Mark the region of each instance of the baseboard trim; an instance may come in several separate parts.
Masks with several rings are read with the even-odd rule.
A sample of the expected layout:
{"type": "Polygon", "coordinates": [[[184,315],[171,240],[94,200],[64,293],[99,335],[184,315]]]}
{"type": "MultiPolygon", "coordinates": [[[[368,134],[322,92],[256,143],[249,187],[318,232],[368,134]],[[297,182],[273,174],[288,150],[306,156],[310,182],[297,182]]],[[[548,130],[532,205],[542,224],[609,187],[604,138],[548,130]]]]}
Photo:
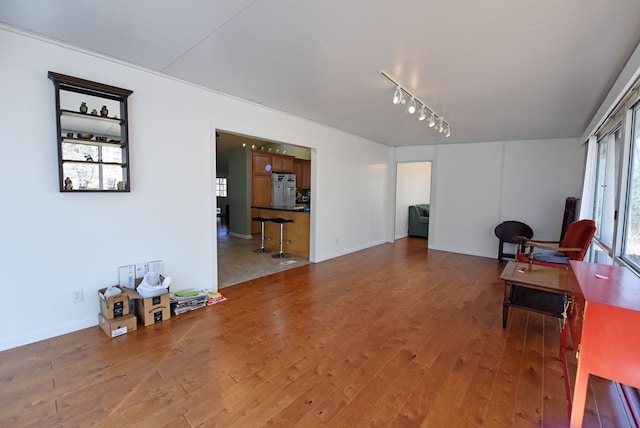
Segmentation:
{"type": "Polygon", "coordinates": [[[234,232],[229,232],[229,235],[232,236],[243,239],[252,239],[252,235],[247,235],[241,234],[234,232]]]}
{"type": "Polygon", "coordinates": [[[98,325],[98,316],[96,316],[72,322],[33,332],[26,335],[0,339],[0,351],[6,350],[30,344],[80,330],[98,325]]]}

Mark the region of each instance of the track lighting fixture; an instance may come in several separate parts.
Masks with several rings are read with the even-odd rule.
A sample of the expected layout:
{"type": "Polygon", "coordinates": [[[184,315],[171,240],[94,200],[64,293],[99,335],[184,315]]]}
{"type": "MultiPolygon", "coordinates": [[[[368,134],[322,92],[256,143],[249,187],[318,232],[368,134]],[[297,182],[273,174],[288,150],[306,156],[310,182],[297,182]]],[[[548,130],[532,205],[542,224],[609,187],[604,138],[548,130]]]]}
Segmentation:
{"type": "Polygon", "coordinates": [[[403,94],[401,89],[400,86],[397,86],[394,95],[393,100],[393,104],[397,105],[401,103],[403,100],[403,94]]]}
{"type": "Polygon", "coordinates": [[[435,129],[440,133],[444,132],[445,137],[449,137],[451,134],[451,124],[445,121],[442,116],[435,113],[433,109],[428,106],[404,88],[387,74],[383,70],[379,73],[388,80],[395,86],[395,90],[392,101],[394,105],[400,105],[406,103],[405,94],[411,99],[406,111],[410,114],[414,114],[418,108],[420,108],[419,121],[425,121],[428,112],[430,115],[428,122],[428,126],[435,129]]]}
{"type": "Polygon", "coordinates": [[[414,97],[411,97],[411,101],[410,104],[407,109],[408,113],[411,114],[415,113],[416,109],[416,102],[414,97]]]}

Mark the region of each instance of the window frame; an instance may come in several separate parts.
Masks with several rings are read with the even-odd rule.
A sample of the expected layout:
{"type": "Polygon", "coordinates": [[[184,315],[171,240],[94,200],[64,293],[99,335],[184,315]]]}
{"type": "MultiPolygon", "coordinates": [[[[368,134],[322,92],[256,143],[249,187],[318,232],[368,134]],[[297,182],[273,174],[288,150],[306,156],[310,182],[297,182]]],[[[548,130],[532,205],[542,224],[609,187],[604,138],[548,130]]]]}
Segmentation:
{"type": "MultiPolygon", "coordinates": [[[[634,260],[627,252],[627,238],[630,219],[631,191],[632,186],[634,154],[633,152],[634,140],[638,141],[637,148],[636,158],[638,169],[640,170],[640,101],[629,107],[625,115],[625,146],[624,161],[621,167],[621,172],[626,179],[626,186],[624,194],[624,198],[621,198],[619,208],[621,215],[618,216],[618,224],[622,221],[619,235],[619,244],[616,258],[623,264],[640,276],[640,259],[634,260]],[[637,130],[637,135],[634,134],[637,130]]],[[[637,179],[640,180],[640,171],[637,179]]]]}
{"type": "Polygon", "coordinates": [[[221,197],[225,198],[228,197],[228,178],[226,177],[216,177],[216,197],[221,197]]]}

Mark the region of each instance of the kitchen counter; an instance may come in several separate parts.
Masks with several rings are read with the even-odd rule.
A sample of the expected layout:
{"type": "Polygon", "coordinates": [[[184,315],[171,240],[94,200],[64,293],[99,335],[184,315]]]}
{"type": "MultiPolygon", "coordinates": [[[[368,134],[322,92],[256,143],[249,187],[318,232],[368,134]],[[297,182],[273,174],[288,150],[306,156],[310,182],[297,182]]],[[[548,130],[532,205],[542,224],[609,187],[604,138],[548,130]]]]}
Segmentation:
{"type": "MultiPolygon", "coordinates": [[[[309,209],[285,207],[272,207],[252,206],[252,218],[259,216],[265,218],[281,218],[289,220],[293,220],[293,222],[284,223],[283,230],[283,253],[309,258],[309,240],[310,222],[309,209]]],[[[265,231],[265,248],[271,249],[274,253],[279,251],[280,224],[268,221],[264,223],[265,231]]]]}
{"type": "Polygon", "coordinates": [[[257,206],[253,206],[250,208],[255,209],[268,210],[277,211],[300,212],[310,213],[310,209],[307,205],[307,207],[301,205],[297,205],[296,207],[277,206],[271,207],[257,206]]]}

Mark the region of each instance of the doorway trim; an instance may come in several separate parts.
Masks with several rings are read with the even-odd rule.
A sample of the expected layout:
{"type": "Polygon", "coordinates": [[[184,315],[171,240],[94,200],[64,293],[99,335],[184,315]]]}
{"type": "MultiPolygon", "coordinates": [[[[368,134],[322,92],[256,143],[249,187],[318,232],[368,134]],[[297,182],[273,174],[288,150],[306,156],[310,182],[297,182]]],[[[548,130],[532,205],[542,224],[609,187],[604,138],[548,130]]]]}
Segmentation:
{"type": "MultiPolygon", "coordinates": [[[[317,148],[310,147],[267,138],[258,136],[248,133],[219,128],[211,124],[211,131],[210,131],[212,142],[210,146],[211,154],[211,194],[210,199],[211,209],[211,213],[210,217],[212,222],[211,231],[212,254],[215,261],[212,265],[212,275],[215,280],[216,289],[219,289],[219,262],[216,211],[217,206],[216,189],[215,185],[217,174],[217,149],[218,151],[217,137],[218,133],[232,134],[267,143],[279,144],[298,147],[309,150],[311,165],[311,188],[316,196],[318,192],[312,189],[317,189],[317,148]]],[[[316,210],[312,209],[310,213],[309,248],[309,263],[316,263],[316,232],[317,226],[316,217],[316,210]]],[[[249,196],[249,206],[250,204],[250,194],[249,196]]],[[[316,202],[312,199],[312,203],[316,202]]]]}

